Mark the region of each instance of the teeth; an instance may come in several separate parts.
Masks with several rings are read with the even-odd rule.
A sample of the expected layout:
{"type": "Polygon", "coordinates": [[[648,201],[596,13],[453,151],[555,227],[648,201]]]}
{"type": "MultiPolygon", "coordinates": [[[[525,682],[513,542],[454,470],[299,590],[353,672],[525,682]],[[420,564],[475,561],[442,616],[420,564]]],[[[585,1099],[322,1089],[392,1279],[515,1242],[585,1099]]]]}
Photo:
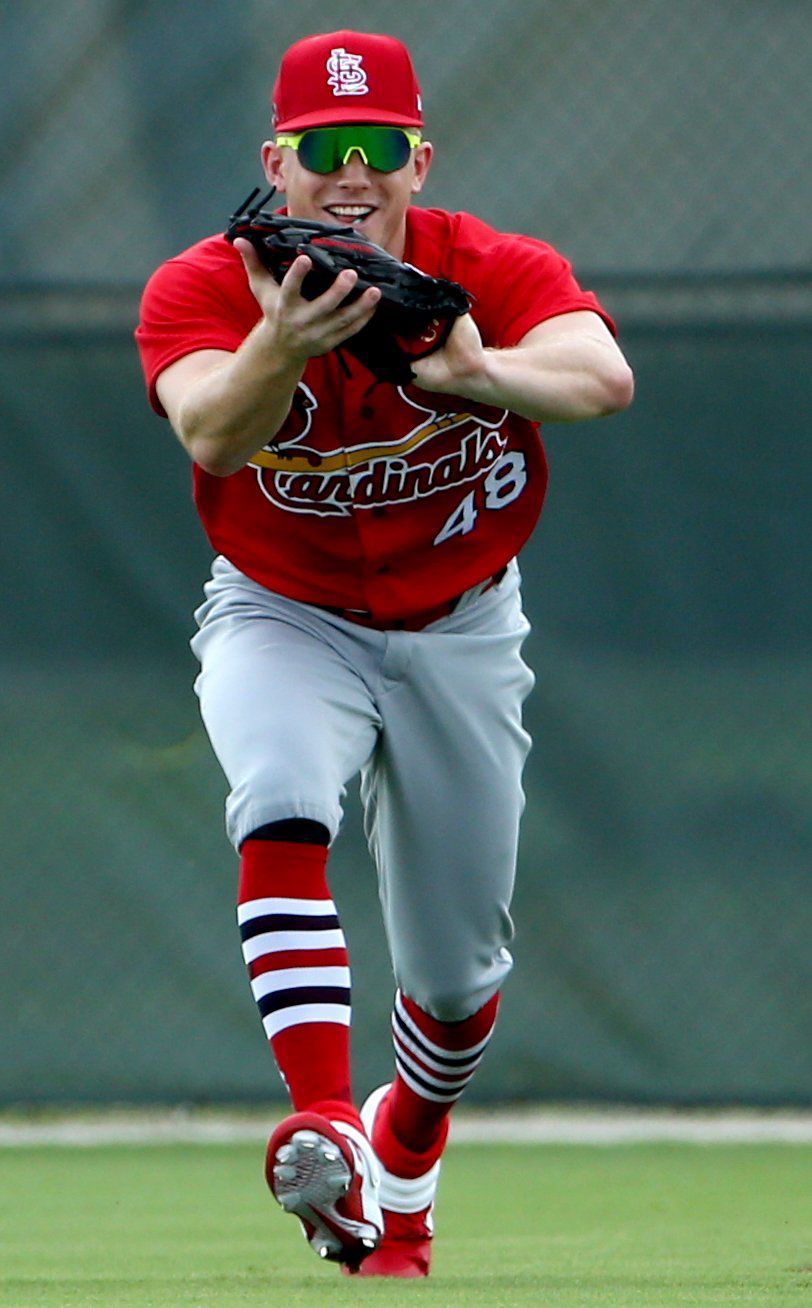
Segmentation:
{"type": "Polygon", "coordinates": [[[368,206],[328,206],[328,211],[336,216],[349,217],[361,217],[369,215],[373,210],[368,206]]]}

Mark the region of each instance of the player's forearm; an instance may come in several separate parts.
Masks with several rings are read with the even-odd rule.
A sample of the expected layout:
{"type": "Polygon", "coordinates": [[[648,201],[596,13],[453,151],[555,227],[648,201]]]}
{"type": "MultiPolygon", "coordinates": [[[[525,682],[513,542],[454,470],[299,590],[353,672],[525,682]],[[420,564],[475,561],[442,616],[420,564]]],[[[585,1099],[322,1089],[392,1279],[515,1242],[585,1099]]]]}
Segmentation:
{"type": "Polygon", "coordinates": [[[625,410],[633,397],[633,378],[631,370],[613,343],[564,337],[509,349],[485,349],[479,370],[464,379],[459,393],[465,398],[511,410],[533,421],[573,421],[608,415],[625,410]]]}
{"type": "Polygon", "coordinates": [[[228,476],[241,469],[253,455],[276,435],[288,415],[296,388],[304,370],[305,361],[281,355],[270,338],[267,323],[262,319],[236,352],[220,365],[201,376],[185,396],[178,412],[176,427],[178,436],[194,461],[214,476],[228,476]]]}

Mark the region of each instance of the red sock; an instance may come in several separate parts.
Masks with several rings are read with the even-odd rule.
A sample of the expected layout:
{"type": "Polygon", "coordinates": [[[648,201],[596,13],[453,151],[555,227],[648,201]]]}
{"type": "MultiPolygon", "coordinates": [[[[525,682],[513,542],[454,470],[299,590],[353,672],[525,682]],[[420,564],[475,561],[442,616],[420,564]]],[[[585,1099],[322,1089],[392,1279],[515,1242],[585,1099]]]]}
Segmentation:
{"type": "Polygon", "coordinates": [[[396,1073],[392,1087],[376,1122],[376,1142],[381,1138],[381,1151],[386,1168],[403,1177],[416,1177],[427,1171],[442,1154],[448,1131],[450,1110],[475,1073],[489,1041],[495,1022],[499,999],[498,993],[472,1016],[460,1022],[444,1024],[429,1015],[398,990],[392,1017],[393,1040],[396,1058],[396,1073]]]}
{"type": "Polygon", "coordinates": [[[350,978],[346,945],[326,880],[327,849],[321,846],[249,839],[242,844],[238,896],[238,919],[251,985],[276,1062],[296,1111],[313,1111],[359,1125],[351,1089],[349,1038],[350,1014],[350,978]]]}

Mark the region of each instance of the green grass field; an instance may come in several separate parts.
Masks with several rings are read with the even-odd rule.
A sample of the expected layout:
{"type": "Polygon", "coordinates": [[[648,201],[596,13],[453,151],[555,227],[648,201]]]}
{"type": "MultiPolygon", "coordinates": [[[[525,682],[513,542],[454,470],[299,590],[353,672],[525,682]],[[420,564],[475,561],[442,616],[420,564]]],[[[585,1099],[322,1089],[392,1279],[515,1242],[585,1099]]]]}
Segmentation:
{"type": "Polygon", "coordinates": [[[223,1308],[432,1304],[443,1308],[588,1305],[664,1307],[669,1305],[808,1304],[812,1301],[812,1147],[782,1145],[454,1146],[448,1152],[438,1210],[433,1273],[428,1282],[345,1279],[334,1266],[320,1264],[305,1245],[295,1220],[281,1214],[263,1188],[261,1146],[199,1146],[20,1148],[0,1150],[0,1304],[5,1308],[101,1305],[117,1308],[189,1305],[223,1308]]]}

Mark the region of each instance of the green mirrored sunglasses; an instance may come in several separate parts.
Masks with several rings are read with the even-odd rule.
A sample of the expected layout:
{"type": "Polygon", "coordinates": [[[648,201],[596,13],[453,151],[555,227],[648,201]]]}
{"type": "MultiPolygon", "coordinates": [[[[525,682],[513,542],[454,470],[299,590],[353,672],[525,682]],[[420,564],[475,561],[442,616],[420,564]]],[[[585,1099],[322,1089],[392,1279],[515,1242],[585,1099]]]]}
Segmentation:
{"type": "Polygon", "coordinates": [[[294,135],[280,135],[276,137],[276,145],[290,147],[296,151],[300,162],[307,170],[320,174],[328,174],[339,170],[356,151],[365,165],[377,171],[391,173],[403,167],[409,159],[411,149],[421,143],[421,133],[384,125],[343,125],[313,129],[294,135]]]}

